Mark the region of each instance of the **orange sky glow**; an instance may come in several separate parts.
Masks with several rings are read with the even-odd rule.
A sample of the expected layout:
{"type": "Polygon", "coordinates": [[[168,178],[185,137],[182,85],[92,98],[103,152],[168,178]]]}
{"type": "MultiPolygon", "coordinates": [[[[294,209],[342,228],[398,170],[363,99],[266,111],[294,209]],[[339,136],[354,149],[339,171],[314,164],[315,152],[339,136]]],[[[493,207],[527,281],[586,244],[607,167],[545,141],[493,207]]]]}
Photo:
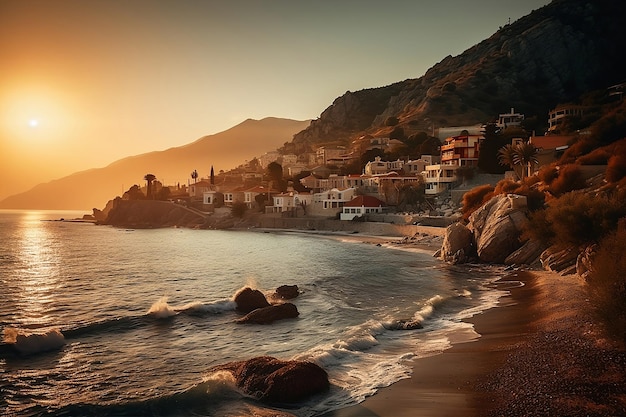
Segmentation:
{"type": "Polygon", "coordinates": [[[368,1],[311,2],[238,0],[229,1],[101,0],[0,0],[0,199],[80,170],[103,166],[127,156],[184,145],[206,135],[223,131],[249,118],[259,119],[270,116],[302,120],[316,118],[335,98],[346,92],[381,86],[409,78],[416,78],[448,55],[456,55],[491,35],[510,18],[515,20],[548,3],[548,0],[512,1],[368,1]]]}

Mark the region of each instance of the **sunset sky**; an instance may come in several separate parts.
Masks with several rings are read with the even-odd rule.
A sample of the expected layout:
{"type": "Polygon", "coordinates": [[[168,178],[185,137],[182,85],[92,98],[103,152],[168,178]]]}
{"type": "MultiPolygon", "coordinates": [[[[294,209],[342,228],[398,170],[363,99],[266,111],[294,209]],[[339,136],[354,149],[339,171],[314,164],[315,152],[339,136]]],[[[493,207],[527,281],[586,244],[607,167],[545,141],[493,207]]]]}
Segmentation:
{"type": "Polygon", "coordinates": [[[127,156],[184,145],[208,134],[220,132],[250,118],[259,119],[270,116],[302,120],[315,118],[344,92],[382,86],[409,78],[417,78],[448,55],[456,55],[493,34],[501,26],[547,4],[549,0],[452,1],[377,1],[363,0],[331,1],[193,0],[0,0],[0,199],[80,170],[100,167],[127,156]]]}

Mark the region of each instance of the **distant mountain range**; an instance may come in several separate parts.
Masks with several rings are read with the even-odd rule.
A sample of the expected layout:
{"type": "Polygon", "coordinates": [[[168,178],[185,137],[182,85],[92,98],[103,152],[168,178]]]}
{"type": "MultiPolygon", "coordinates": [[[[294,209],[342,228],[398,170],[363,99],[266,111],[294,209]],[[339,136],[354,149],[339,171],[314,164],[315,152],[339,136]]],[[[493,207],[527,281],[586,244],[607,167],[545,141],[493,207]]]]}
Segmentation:
{"type": "Polygon", "coordinates": [[[261,120],[248,119],[240,124],[220,133],[203,137],[187,145],[129,157],[116,161],[105,167],[83,171],[46,183],[40,184],[25,192],[11,196],[0,202],[0,208],[57,209],[81,209],[103,208],[107,201],[123,193],[134,184],[144,185],[144,175],[151,173],[166,184],[174,184],[178,181],[185,185],[192,171],[197,170],[198,174],[208,178],[212,164],[231,168],[271,150],[276,149],[293,138],[294,134],[306,128],[310,122],[276,118],[266,118],[261,120]]]}

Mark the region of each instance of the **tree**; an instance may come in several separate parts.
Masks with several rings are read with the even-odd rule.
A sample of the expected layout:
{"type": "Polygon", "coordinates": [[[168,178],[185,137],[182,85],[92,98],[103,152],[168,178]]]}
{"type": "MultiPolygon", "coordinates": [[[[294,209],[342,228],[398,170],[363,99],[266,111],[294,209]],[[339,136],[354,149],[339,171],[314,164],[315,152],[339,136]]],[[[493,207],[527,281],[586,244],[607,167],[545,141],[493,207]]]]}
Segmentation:
{"type": "Polygon", "coordinates": [[[231,214],[235,217],[239,218],[243,218],[248,209],[247,205],[243,202],[239,201],[237,201],[233,203],[231,210],[231,214]]]}
{"type": "Polygon", "coordinates": [[[211,166],[210,175],[210,184],[213,185],[215,184],[215,181],[214,170],[213,166],[211,166]]]}
{"type": "Polygon", "coordinates": [[[516,165],[515,159],[516,151],[515,147],[511,144],[507,144],[498,151],[498,158],[501,165],[510,167],[515,173],[519,177],[515,169],[516,165]]]}
{"type": "Polygon", "coordinates": [[[287,187],[287,183],[283,178],[283,171],[282,167],[279,163],[275,162],[270,162],[266,168],[269,179],[273,185],[273,187],[281,191],[286,191],[287,187]]]}
{"type": "Polygon", "coordinates": [[[197,170],[193,169],[195,170],[191,173],[191,177],[194,181],[195,184],[196,182],[198,177],[198,173],[197,170]]]}
{"type": "Polygon", "coordinates": [[[527,176],[532,175],[532,165],[539,163],[536,157],[537,153],[536,148],[532,144],[528,143],[521,143],[515,147],[514,162],[522,167],[522,181],[524,178],[524,168],[528,169],[527,170],[527,176]]]}
{"type": "Polygon", "coordinates": [[[147,174],[143,177],[146,182],[147,193],[147,197],[148,199],[152,199],[152,183],[156,178],[156,176],[152,174],[147,174]]]}
{"type": "Polygon", "coordinates": [[[505,169],[498,161],[498,151],[503,147],[510,143],[509,139],[503,137],[494,122],[486,125],[483,131],[484,140],[480,144],[478,160],[478,167],[483,171],[492,174],[500,174],[504,173],[505,169]]]}

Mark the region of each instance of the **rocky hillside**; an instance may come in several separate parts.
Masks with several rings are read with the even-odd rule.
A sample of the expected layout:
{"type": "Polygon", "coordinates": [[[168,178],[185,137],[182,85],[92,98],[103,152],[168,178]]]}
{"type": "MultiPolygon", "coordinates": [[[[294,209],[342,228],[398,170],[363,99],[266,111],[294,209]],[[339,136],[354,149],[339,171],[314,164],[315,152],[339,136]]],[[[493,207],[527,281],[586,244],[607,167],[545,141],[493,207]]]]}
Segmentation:
{"type": "Polygon", "coordinates": [[[345,143],[364,134],[388,134],[392,128],[384,125],[387,117],[397,117],[406,135],[422,130],[430,131],[432,127],[465,125],[486,122],[507,111],[512,107],[528,116],[536,116],[537,129],[544,128],[548,110],[557,104],[574,99],[584,92],[605,87],[624,80],[624,53],[626,42],[622,26],[626,13],[623,3],[610,0],[555,0],[548,5],[500,29],[489,38],[456,57],[448,56],[418,79],[410,79],[387,86],[346,93],[337,99],[305,130],[296,135],[293,142],[296,149],[303,149],[312,145],[339,140],[345,143]]]}

